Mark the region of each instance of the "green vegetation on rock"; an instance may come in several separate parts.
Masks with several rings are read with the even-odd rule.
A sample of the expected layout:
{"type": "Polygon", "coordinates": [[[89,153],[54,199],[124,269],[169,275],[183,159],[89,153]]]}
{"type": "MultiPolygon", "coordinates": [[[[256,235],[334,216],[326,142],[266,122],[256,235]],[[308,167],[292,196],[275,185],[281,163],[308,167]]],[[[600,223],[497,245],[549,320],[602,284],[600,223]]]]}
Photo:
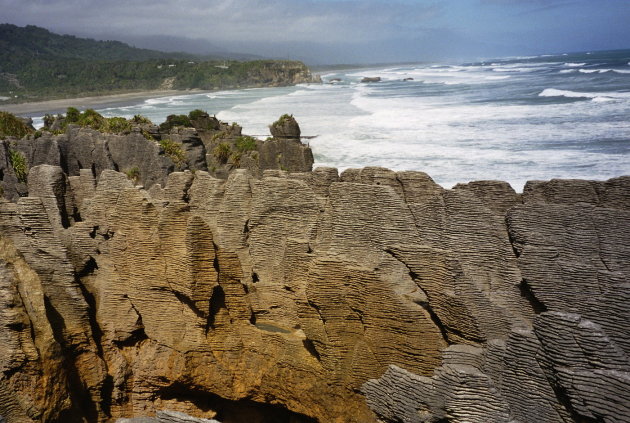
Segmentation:
{"type": "Polygon", "coordinates": [[[129,179],[135,184],[139,183],[140,177],[140,172],[138,167],[134,167],[124,172],[129,179]]]}
{"type": "Polygon", "coordinates": [[[10,148],[8,151],[9,155],[9,161],[19,182],[26,182],[28,173],[28,167],[26,159],[22,153],[16,150],[10,148]]]}
{"type": "Polygon", "coordinates": [[[213,156],[221,163],[226,163],[232,152],[230,144],[226,142],[222,142],[215,147],[213,151],[213,156]]]}
{"type": "Polygon", "coordinates": [[[159,125],[161,131],[167,131],[174,127],[180,126],[185,127],[191,127],[193,126],[191,122],[189,117],[185,115],[170,115],[166,117],[166,121],[159,125]]]}
{"type": "Polygon", "coordinates": [[[142,115],[137,114],[136,116],[135,114],[131,120],[133,123],[140,124],[152,124],[151,120],[146,117],[142,115]]]}
{"type": "MultiPolygon", "coordinates": [[[[69,107],[66,112],[66,115],[61,128],[64,129],[70,124],[74,124],[83,127],[88,127],[102,132],[115,133],[127,133],[131,131],[131,122],[122,117],[116,117],[108,118],[104,117],[93,109],[88,109],[82,113],[77,109],[73,107],[69,107]]],[[[48,114],[44,119],[46,128],[51,126],[54,118],[48,114]]]]}
{"type": "Polygon", "coordinates": [[[80,114],[78,120],[75,122],[69,121],[66,116],[67,123],[75,123],[81,126],[85,127],[89,127],[96,130],[103,130],[106,128],[107,122],[105,118],[93,109],[87,109],[86,111],[80,114]]]}
{"type": "Polygon", "coordinates": [[[250,136],[241,136],[236,139],[235,144],[238,151],[242,153],[244,152],[256,150],[257,146],[256,139],[250,136]]]}
{"type": "Polygon", "coordinates": [[[165,138],[159,141],[159,143],[162,148],[164,152],[173,162],[180,169],[186,162],[186,156],[180,145],[172,140],[168,138],[165,138]]]}
{"type": "Polygon", "coordinates": [[[7,112],[0,112],[0,139],[9,136],[13,136],[18,138],[22,138],[33,131],[21,120],[12,114],[7,112]]]}
{"type": "Polygon", "coordinates": [[[208,113],[204,111],[199,109],[194,109],[196,110],[191,111],[188,116],[190,120],[196,120],[200,118],[205,117],[207,114],[208,113]]]}
{"type": "Polygon", "coordinates": [[[282,114],[279,119],[272,124],[274,126],[278,125],[282,125],[292,120],[293,119],[293,115],[286,114],[282,114]]]}
{"type": "Polygon", "coordinates": [[[120,117],[113,117],[111,118],[107,118],[107,132],[120,133],[127,133],[131,131],[131,123],[124,118],[120,117]]]}
{"type": "Polygon", "coordinates": [[[236,151],[231,154],[230,159],[235,166],[238,167],[240,166],[240,162],[242,157],[242,152],[236,151]]]}
{"type": "Polygon", "coordinates": [[[66,121],[72,123],[78,123],[81,117],[81,113],[77,108],[73,107],[68,107],[66,111],[66,121]]]}

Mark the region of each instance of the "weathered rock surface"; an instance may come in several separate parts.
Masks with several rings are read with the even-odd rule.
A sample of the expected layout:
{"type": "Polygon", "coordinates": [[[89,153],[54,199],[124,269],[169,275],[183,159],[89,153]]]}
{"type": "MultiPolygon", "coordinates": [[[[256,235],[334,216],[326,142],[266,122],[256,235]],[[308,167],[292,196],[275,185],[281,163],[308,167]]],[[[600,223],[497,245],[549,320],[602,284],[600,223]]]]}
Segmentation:
{"type": "Polygon", "coordinates": [[[273,137],[278,138],[286,138],[295,139],[299,140],[301,133],[299,125],[293,116],[283,115],[279,120],[270,125],[270,131],[273,137]]]}
{"type": "MultiPolygon", "coordinates": [[[[335,169],[323,168],[310,172],[262,171],[259,179],[243,168],[220,180],[201,170],[167,173],[165,184],[143,189],[115,170],[78,169],[68,177],[63,164],[33,166],[28,174],[28,197],[0,204],[0,415],[9,422],[60,421],[198,422],[213,418],[222,422],[630,422],[630,265],[630,176],[602,182],[570,181],[531,182],[522,196],[500,181],[480,181],[445,190],[421,172],[395,172],[381,168],[350,169],[339,175],[335,169]]],[[[94,140],[91,156],[107,158],[94,140]]]]}
{"type": "Polygon", "coordinates": [[[296,172],[311,172],[314,159],[311,149],[299,140],[299,127],[293,118],[287,128],[289,136],[282,136],[264,141],[256,139],[254,148],[243,151],[238,142],[242,135],[240,126],[234,124],[230,125],[204,113],[192,122],[196,127],[174,127],[161,131],[157,126],[149,124],[136,124],[131,132],[121,134],[105,133],[89,128],[69,124],[64,133],[55,135],[47,130],[37,138],[29,136],[19,140],[15,138],[0,139],[0,195],[12,202],[29,194],[26,181],[15,169],[10,159],[11,152],[18,152],[25,160],[26,170],[42,164],[58,166],[70,177],[79,177],[81,170],[90,170],[97,180],[104,170],[116,170],[127,174],[134,182],[148,189],[155,184],[164,186],[169,174],[175,171],[192,170],[210,171],[215,177],[226,178],[230,171],[239,168],[248,169],[253,176],[261,177],[265,170],[272,169],[296,172]],[[218,157],[215,149],[221,143],[227,143],[228,153],[224,160],[218,157]],[[181,151],[181,157],[169,152],[162,144],[166,141],[181,151]]]}

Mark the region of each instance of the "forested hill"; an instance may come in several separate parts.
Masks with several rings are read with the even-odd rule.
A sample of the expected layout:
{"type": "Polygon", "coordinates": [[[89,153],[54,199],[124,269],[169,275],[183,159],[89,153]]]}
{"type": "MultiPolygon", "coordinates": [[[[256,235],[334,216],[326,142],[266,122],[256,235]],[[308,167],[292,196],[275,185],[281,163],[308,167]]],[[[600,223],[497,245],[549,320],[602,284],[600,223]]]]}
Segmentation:
{"type": "Polygon", "coordinates": [[[216,60],[184,53],[169,53],[133,47],[118,41],[100,41],[67,35],[60,35],[32,25],[21,27],[9,24],[0,24],[0,105],[4,102],[18,102],[57,98],[107,94],[132,91],[162,89],[216,89],[274,85],[286,85],[310,81],[310,71],[300,62],[261,60],[249,62],[216,60]]]}
{"type": "Polygon", "coordinates": [[[31,25],[21,27],[10,24],[0,24],[0,70],[5,71],[11,71],[26,63],[35,60],[68,59],[93,60],[121,60],[142,61],[152,59],[172,58],[183,59],[193,58],[193,55],[182,53],[169,53],[133,47],[119,41],[99,41],[87,38],[80,38],[75,36],[55,34],[44,28],[31,25]]]}

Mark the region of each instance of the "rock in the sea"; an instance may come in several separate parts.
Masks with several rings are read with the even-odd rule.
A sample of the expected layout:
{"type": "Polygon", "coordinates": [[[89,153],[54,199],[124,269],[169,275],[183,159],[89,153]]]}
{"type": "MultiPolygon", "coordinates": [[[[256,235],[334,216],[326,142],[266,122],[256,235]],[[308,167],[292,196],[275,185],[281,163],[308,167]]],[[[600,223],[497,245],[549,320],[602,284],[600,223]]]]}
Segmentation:
{"type": "Polygon", "coordinates": [[[270,125],[270,132],[274,138],[296,139],[300,139],[301,131],[299,125],[293,116],[284,114],[277,121],[270,125]]]}
{"type": "Polygon", "coordinates": [[[362,83],[368,83],[381,82],[381,77],[363,77],[361,80],[362,83]]]}

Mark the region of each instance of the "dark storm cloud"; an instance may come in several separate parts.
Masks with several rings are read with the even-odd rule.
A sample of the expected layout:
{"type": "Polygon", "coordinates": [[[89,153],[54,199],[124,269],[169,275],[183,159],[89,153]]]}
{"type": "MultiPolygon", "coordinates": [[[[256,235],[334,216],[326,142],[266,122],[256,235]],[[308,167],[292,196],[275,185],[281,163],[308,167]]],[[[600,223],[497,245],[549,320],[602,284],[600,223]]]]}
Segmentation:
{"type": "Polygon", "coordinates": [[[209,38],[214,40],[247,41],[303,41],[338,42],[359,37],[366,40],[373,40],[391,36],[398,31],[420,31],[424,23],[437,13],[440,8],[430,2],[413,4],[398,2],[370,1],[220,0],[182,0],[174,1],[104,0],[100,1],[78,0],[65,0],[50,2],[15,0],[1,0],[9,22],[33,23],[64,31],[89,30],[93,33],[112,33],[121,32],[127,35],[149,35],[154,34],[184,36],[191,38],[209,38]]]}
{"type": "Polygon", "coordinates": [[[630,47],[630,0],[288,0],[99,0],[0,0],[0,20],[20,25],[34,24],[59,32],[104,39],[118,39],[143,47],[187,50],[199,53],[227,49],[266,56],[299,58],[314,62],[351,62],[408,61],[450,58],[456,59],[509,54],[526,54],[630,47]]]}

